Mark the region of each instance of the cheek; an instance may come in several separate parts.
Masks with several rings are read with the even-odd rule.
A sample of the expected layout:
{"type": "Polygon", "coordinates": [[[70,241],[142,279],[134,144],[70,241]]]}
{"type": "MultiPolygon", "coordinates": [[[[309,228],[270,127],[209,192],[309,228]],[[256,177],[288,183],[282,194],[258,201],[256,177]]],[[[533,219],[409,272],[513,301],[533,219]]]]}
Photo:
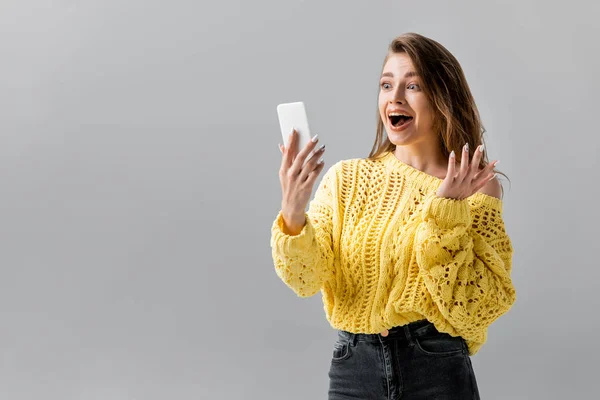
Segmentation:
{"type": "Polygon", "coordinates": [[[425,99],[419,98],[414,103],[414,108],[416,111],[421,122],[426,122],[431,121],[433,114],[432,110],[429,104],[425,99]]]}
{"type": "Polygon", "coordinates": [[[385,112],[386,108],[386,102],[380,98],[378,104],[378,108],[380,117],[383,119],[384,117],[385,112]]]}
{"type": "Polygon", "coordinates": [[[432,111],[428,109],[427,109],[423,111],[423,112],[419,117],[419,121],[418,125],[420,128],[428,131],[434,128],[434,120],[432,111]]]}

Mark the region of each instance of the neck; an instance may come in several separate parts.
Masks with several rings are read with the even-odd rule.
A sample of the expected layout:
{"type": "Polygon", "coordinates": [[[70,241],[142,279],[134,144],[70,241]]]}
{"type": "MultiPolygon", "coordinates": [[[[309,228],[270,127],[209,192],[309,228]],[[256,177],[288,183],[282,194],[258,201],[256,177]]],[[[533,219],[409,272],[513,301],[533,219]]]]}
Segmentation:
{"type": "Polygon", "coordinates": [[[438,176],[440,172],[447,169],[448,161],[439,148],[431,146],[421,146],[417,145],[407,146],[396,146],[396,148],[393,152],[396,157],[403,162],[415,168],[431,175],[438,176]]]}

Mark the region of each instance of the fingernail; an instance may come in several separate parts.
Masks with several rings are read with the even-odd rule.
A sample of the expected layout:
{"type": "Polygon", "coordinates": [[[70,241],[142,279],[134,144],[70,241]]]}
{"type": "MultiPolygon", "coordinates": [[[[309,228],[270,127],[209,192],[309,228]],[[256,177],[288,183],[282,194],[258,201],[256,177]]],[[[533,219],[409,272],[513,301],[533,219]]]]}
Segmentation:
{"type": "Polygon", "coordinates": [[[465,145],[465,149],[468,153],[469,149],[469,146],[468,141],[465,145]]]}
{"type": "Polygon", "coordinates": [[[485,151],[484,150],[484,145],[482,145],[484,144],[480,145],[479,150],[481,152],[485,151]]]}
{"type": "Polygon", "coordinates": [[[318,164],[322,164],[324,162],[324,158],[322,157],[321,157],[318,162],[318,164]]]}
{"type": "Polygon", "coordinates": [[[453,149],[450,154],[450,157],[455,157],[455,153],[453,149]]]}
{"type": "Polygon", "coordinates": [[[318,138],[317,140],[318,136],[318,134],[316,134],[312,139],[311,138],[312,142],[317,142],[318,138]]]}
{"type": "Polygon", "coordinates": [[[292,131],[290,133],[290,137],[294,135],[295,129],[296,128],[292,128],[292,131]]]}
{"type": "Polygon", "coordinates": [[[283,151],[281,147],[281,144],[278,144],[280,152],[283,153],[283,151]]]}
{"type": "Polygon", "coordinates": [[[499,162],[501,161],[497,160],[494,165],[495,167],[498,163],[499,165],[499,162]]]}

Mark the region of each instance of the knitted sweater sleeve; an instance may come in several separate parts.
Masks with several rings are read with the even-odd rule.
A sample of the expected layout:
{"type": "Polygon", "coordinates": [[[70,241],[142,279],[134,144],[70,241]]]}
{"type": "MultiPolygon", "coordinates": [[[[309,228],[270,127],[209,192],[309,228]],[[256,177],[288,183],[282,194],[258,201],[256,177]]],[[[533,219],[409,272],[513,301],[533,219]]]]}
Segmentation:
{"type": "Polygon", "coordinates": [[[318,186],[313,199],[309,205],[309,210],[305,212],[306,224],[298,235],[288,235],[282,229],[284,223],[281,209],[272,225],[270,242],[272,251],[272,256],[276,272],[286,285],[290,288],[300,297],[310,297],[319,292],[325,281],[332,279],[334,254],[332,246],[333,212],[335,199],[336,169],[337,163],[328,169],[318,186]]]}
{"type": "Polygon", "coordinates": [[[472,196],[461,200],[441,198],[434,194],[424,202],[421,221],[417,228],[415,239],[416,260],[426,288],[434,303],[448,324],[455,328],[457,332],[471,334],[483,331],[495,320],[510,309],[517,297],[511,278],[513,248],[510,239],[507,235],[502,217],[502,203],[500,199],[480,193],[476,193],[472,196]]]}

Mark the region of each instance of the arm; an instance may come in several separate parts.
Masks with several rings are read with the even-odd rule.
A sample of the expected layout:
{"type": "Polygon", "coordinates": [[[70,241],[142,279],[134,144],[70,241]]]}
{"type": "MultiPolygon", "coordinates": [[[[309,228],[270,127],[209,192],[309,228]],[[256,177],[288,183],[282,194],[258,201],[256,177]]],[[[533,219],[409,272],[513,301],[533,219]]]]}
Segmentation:
{"type": "Polygon", "coordinates": [[[516,299],[516,292],[511,280],[512,259],[513,249],[510,239],[506,233],[502,216],[502,203],[500,199],[476,192],[473,196],[460,200],[441,198],[433,195],[425,201],[422,211],[422,221],[417,228],[415,239],[416,259],[426,287],[434,303],[448,323],[459,332],[482,331],[500,316],[509,310],[516,299]]]}
{"type": "Polygon", "coordinates": [[[334,257],[332,245],[333,210],[335,199],[333,190],[336,184],[336,164],[328,169],[317,188],[314,198],[309,205],[309,210],[305,213],[306,223],[298,235],[287,234],[282,216],[281,209],[272,225],[270,242],[272,250],[272,257],[277,275],[300,297],[310,297],[319,292],[324,282],[333,277],[333,261],[334,257]]]}

